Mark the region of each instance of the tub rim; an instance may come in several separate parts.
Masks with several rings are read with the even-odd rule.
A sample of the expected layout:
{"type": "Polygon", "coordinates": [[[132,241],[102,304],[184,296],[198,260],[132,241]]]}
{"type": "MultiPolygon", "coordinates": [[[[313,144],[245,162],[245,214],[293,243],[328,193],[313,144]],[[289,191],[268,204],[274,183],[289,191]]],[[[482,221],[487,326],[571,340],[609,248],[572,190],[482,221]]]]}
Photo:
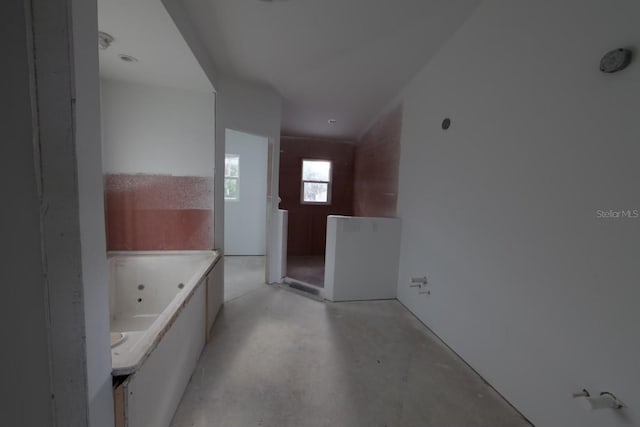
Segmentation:
{"type": "Polygon", "coordinates": [[[140,345],[131,349],[131,353],[136,355],[118,366],[114,366],[113,353],[118,347],[111,348],[112,362],[112,376],[122,376],[134,374],[157,347],[164,336],[190,301],[202,283],[202,279],[208,275],[222,258],[221,253],[217,250],[181,250],[159,251],[107,251],[107,261],[118,256],[136,257],[147,256],[171,256],[208,255],[212,257],[208,265],[201,273],[196,272],[188,279],[189,283],[177,295],[186,292],[185,296],[178,302],[177,296],[173,298],[152,324],[142,334],[138,341],[140,345]]]}

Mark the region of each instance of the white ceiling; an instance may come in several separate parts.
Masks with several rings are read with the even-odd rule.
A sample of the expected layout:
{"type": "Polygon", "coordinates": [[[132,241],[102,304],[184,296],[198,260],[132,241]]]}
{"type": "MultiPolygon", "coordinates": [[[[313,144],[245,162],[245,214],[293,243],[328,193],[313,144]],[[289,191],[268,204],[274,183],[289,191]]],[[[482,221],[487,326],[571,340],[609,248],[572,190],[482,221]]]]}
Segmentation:
{"type": "Polygon", "coordinates": [[[480,1],[474,0],[294,0],[270,2],[255,0],[183,0],[183,4],[218,68],[225,73],[272,86],[284,97],[283,135],[316,136],[353,139],[359,135],[410,79],[437,51],[473,11],[480,1]],[[336,125],[327,124],[328,119],[337,119],[336,125]]]}
{"type": "Polygon", "coordinates": [[[102,77],[110,79],[194,90],[212,92],[212,86],[166,11],[160,0],[98,0],[98,14],[99,30],[111,34],[115,39],[110,48],[100,51],[100,73],[102,77]],[[126,63],[118,58],[119,53],[136,57],[139,61],[135,63],[126,63]]]}

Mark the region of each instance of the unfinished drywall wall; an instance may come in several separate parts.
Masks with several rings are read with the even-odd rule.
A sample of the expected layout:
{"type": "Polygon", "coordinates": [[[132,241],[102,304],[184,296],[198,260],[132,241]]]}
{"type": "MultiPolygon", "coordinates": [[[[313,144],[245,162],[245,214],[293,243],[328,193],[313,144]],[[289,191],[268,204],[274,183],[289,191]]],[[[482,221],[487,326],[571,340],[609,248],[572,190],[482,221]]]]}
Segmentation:
{"type": "Polygon", "coordinates": [[[194,26],[188,13],[187,13],[181,0],[161,0],[163,5],[169,14],[174,23],[207,77],[213,88],[217,88],[217,78],[219,74],[212,57],[201,39],[194,26]]]}
{"type": "Polygon", "coordinates": [[[601,56],[612,48],[640,46],[640,4],[633,1],[572,1],[558,2],[491,1],[484,3],[405,90],[401,150],[399,215],[403,221],[398,298],[538,426],[574,427],[625,426],[640,424],[637,362],[640,358],[638,337],[640,286],[640,219],[626,217],[604,218],[597,211],[638,210],[640,139],[640,65],[636,59],[626,71],[605,75],[598,70],[601,56]],[[610,390],[630,406],[618,413],[608,410],[586,412],[569,394],[584,388],[593,393],[610,390]],[[421,295],[409,287],[410,278],[424,275],[430,280],[431,296],[421,295]],[[444,118],[452,119],[447,132],[440,126],[444,118]]]}
{"type": "MultiPolygon", "coordinates": [[[[208,50],[195,30],[191,18],[179,0],[162,0],[171,17],[214,87],[216,91],[216,121],[215,156],[216,160],[215,173],[215,206],[224,205],[223,191],[224,177],[225,129],[233,129],[267,137],[270,145],[271,177],[268,188],[269,203],[267,209],[268,214],[267,233],[267,273],[269,282],[275,282],[280,280],[276,273],[282,260],[278,254],[277,239],[270,238],[278,229],[275,219],[278,210],[277,195],[278,191],[279,167],[280,133],[282,110],[282,97],[270,87],[245,82],[219,72],[208,50]]],[[[214,228],[218,230],[224,229],[224,210],[215,208],[214,217],[214,228]]],[[[214,248],[224,248],[224,233],[214,233],[214,248]]]]}
{"type": "Polygon", "coordinates": [[[150,250],[211,249],[213,245],[213,206],[214,126],[213,95],[185,90],[106,80],[102,80],[103,143],[107,213],[107,241],[109,250],[150,250]]]}
{"type": "Polygon", "coordinates": [[[401,224],[399,218],[389,218],[329,216],[327,220],[327,243],[324,274],[324,297],[331,301],[355,301],[393,299],[397,298],[397,288],[394,283],[398,273],[398,259],[401,224]]]}
{"type": "Polygon", "coordinates": [[[87,396],[90,427],[113,427],[113,404],[111,366],[111,352],[109,336],[110,320],[108,301],[108,290],[106,253],[104,197],[102,163],[99,66],[97,47],[92,37],[98,27],[97,20],[97,6],[95,1],[74,0],[72,9],[75,77],[75,149],[77,169],[79,218],[84,306],[87,382],[87,396]]]}
{"type": "Polygon", "coordinates": [[[4,285],[2,302],[3,322],[0,322],[0,333],[3,341],[12,345],[3,345],[2,360],[11,369],[6,369],[3,376],[7,384],[11,384],[11,393],[4,393],[0,405],[4,425],[53,426],[53,403],[50,398],[52,387],[50,380],[51,373],[45,284],[41,242],[40,211],[37,163],[32,105],[31,79],[32,71],[30,62],[31,46],[27,39],[27,34],[31,33],[27,10],[22,2],[3,2],[0,8],[0,24],[7,39],[12,41],[5,46],[5,55],[8,60],[0,72],[0,82],[4,99],[0,106],[4,142],[0,146],[0,168],[3,178],[0,182],[0,190],[7,203],[1,212],[3,241],[13,243],[5,246],[2,252],[3,261],[0,276],[4,285]],[[18,331],[16,323],[5,319],[21,319],[18,331]]]}
{"type": "Polygon", "coordinates": [[[7,44],[8,65],[4,68],[8,111],[3,110],[2,118],[7,121],[7,139],[3,145],[2,168],[7,177],[3,194],[8,197],[7,209],[3,210],[4,236],[12,247],[4,252],[3,282],[7,282],[4,315],[19,322],[4,322],[2,340],[12,344],[3,349],[7,389],[2,404],[3,425],[113,426],[111,398],[110,355],[108,344],[108,313],[105,307],[92,305],[106,283],[100,263],[107,263],[104,254],[103,213],[100,208],[101,178],[97,73],[97,45],[89,41],[96,35],[95,3],[76,1],[42,1],[3,3],[3,31],[11,43],[7,44]],[[98,206],[94,206],[93,191],[97,194],[98,206]]]}
{"type": "Polygon", "coordinates": [[[266,234],[267,180],[268,147],[269,143],[267,138],[227,129],[225,135],[226,154],[231,154],[239,156],[239,198],[234,200],[225,200],[225,248],[225,255],[266,255],[266,234]]]}
{"type": "MultiPolygon", "coordinates": [[[[216,81],[216,142],[215,205],[221,207],[224,203],[224,161],[226,129],[232,129],[252,134],[264,136],[269,139],[269,149],[276,154],[280,152],[280,126],[282,110],[282,101],[280,95],[270,88],[244,82],[225,76],[220,76],[216,81]]],[[[267,233],[268,271],[268,282],[275,282],[281,279],[274,274],[279,270],[278,266],[281,260],[277,253],[277,239],[269,238],[277,229],[277,223],[274,219],[278,209],[277,197],[278,193],[279,167],[279,156],[272,156],[272,173],[267,193],[268,197],[267,211],[268,215],[267,233]]],[[[224,228],[224,210],[216,209],[214,213],[216,229],[224,228]]],[[[224,233],[215,233],[214,239],[216,248],[224,247],[224,233]]]]}
{"type": "Polygon", "coordinates": [[[365,132],[356,145],[354,165],[354,193],[353,208],[355,216],[378,217],[394,217],[397,212],[397,201],[400,152],[400,144],[402,117],[402,105],[397,105],[377,119],[375,123],[365,132]]]}
{"type": "Polygon", "coordinates": [[[212,94],[172,88],[101,79],[102,91],[104,163],[105,174],[169,174],[177,176],[213,176],[214,102],[212,94]]]}

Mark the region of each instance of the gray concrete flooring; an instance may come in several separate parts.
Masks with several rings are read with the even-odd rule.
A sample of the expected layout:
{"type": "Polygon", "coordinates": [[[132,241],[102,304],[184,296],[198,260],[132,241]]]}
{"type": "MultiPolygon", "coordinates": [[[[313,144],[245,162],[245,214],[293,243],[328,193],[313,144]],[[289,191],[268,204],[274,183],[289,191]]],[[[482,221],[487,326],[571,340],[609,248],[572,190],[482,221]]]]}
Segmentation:
{"type": "Polygon", "coordinates": [[[211,339],[203,353],[172,423],[172,427],[244,427],[252,426],[275,427],[307,427],[326,426],[339,427],[502,426],[514,427],[530,425],[457,357],[443,345],[397,301],[338,303],[322,303],[277,287],[266,285],[224,305],[213,328],[211,339]]]}
{"type": "Polygon", "coordinates": [[[226,302],[234,299],[247,293],[265,286],[265,256],[224,256],[225,277],[224,300],[226,302]]]}

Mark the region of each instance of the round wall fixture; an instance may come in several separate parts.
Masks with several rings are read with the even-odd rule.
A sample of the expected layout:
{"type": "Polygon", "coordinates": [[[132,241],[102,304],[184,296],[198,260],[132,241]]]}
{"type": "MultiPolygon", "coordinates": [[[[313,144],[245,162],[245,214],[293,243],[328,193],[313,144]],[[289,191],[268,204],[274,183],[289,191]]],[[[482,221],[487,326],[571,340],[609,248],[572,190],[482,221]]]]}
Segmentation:
{"type": "Polygon", "coordinates": [[[624,69],[631,63],[632,57],[632,52],[628,49],[620,48],[608,52],[603,56],[600,62],[600,70],[605,73],[614,73],[620,71],[624,69]]]}
{"type": "Polygon", "coordinates": [[[445,130],[449,129],[449,128],[451,124],[451,120],[449,118],[445,118],[442,123],[442,129],[445,130]]]}
{"type": "Polygon", "coordinates": [[[98,36],[98,43],[100,50],[105,50],[110,47],[114,40],[114,37],[109,34],[105,32],[99,31],[98,36]]]}

